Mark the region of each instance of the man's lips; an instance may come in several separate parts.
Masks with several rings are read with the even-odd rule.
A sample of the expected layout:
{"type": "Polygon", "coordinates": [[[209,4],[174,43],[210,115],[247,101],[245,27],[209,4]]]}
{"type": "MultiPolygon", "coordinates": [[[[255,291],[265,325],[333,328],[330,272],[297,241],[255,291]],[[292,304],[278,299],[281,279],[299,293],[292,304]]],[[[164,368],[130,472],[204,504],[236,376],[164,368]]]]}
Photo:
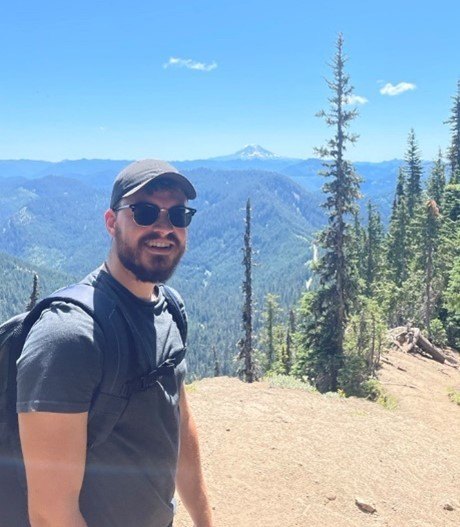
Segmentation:
{"type": "Polygon", "coordinates": [[[164,253],[168,253],[174,249],[176,245],[172,240],[154,238],[156,239],[148,239],[143,242],[143,245],[153,252],[164,254],[164,253]]]}

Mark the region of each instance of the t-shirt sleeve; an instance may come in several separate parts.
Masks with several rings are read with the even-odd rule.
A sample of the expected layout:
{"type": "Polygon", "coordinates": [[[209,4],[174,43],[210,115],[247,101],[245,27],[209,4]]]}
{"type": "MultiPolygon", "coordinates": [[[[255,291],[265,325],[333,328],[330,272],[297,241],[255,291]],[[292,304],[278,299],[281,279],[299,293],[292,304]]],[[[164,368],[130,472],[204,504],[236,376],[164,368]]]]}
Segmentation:
{"type": "Polygon", "coordinates": [[[30,331],[17,364],[17,412],[29,412],[36,411],[66,413],[75,413],[88,411],[95,392],[102,378],[102,368],[104,336],[100,328],[91,316],[77,306],[60,302],[56,302],[43,312],[30,331]]]}

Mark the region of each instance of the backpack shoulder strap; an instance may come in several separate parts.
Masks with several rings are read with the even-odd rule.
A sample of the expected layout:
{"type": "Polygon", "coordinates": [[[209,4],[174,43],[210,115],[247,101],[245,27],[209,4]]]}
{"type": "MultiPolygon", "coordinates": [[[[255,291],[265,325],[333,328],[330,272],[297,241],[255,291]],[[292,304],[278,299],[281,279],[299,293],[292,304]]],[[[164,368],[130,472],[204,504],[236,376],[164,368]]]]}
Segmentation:
{"type": "MultiPolygon", "coordinates": [[[[78,283],[58,290],[41,301],[28,315],[28,325],[29,329],[38,318],[43,310],[50,306],[53,302],[60,301],[77,305],[92,317],[101,329],[105,339],[103,351],[103,376],[98,390],[94,397],[89,411],[88,426],[88,444],[89,448],[101,443],[109,436],[122,414],[129,400],[121,395],[123,386],[126,382],[127,368],[127,354],[122,352],[120,345],[126,338],[129,327],[115,301],[101,289],[85,283],[78,283]]],[[[131,341],[129,334],[127,341],[131,341]]]]}
{"type": "Polygon", "coordinates": [[[175,290],[168,286],[162,283],[161,288],[166,300],[168,310],[169,310],[172,316],[174,321],[178,327],[185,348],[186,346],[188,327],[187,319],[185,311],[183,304],[179,299],[178,295],[175,290]]]}
{"type": "Polygon", "coordinates": [[[161,288],[166,300],[167,308],[179,330],[182,339],[183,347],[178,353],[174,353],[154,369],[148,373],[132,380],[125,385],[125,392],[128,397],[134,393],[139,391],[143,391],[152,388],[162,376],[173,374],[175,369],[184,358],[186,353],[187,327],[187,320],[184,306],[175,290],[163,284],[162,283],[161,288]]]}

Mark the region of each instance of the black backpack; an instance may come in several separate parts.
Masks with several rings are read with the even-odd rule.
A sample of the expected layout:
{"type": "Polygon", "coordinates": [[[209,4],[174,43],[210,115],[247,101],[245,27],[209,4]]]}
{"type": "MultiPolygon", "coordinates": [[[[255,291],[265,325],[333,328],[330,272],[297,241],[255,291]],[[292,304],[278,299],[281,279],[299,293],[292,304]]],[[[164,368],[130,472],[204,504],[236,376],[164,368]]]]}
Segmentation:
{"type": "MultiPolygon", "coordinates": [[[[16,380],[16,362],[20,355],[28,333],[43,311],[54,301],[63,301],[77,305],[93,317],[102,330],[105,338],[104,357],[104,371],[101,384],[93,399],[88,418],[88,449],[101,443],[107,438],[115,426],[128,403],[131,394],[154,386],[160,377],[171,374],[184,357],[186,350],[187,323],[184,311],[173,290],[166,285],[161,286],[167,303],[167,307],[180,332],[183,343],[183,349],[166,360],[152,371],[140,377],[127,381],[126,355],[119,346],[131,324],[117,303],[99,288],[87,284],[79,283],[59,290],[41,301],[30,312],[19,314],[0,325],[0,527],[28,527],[25,472],[20,444],[16,406],[17,391],[16,380]]],[[[130,335],[128,340],[132,342],[130,335]]]]}

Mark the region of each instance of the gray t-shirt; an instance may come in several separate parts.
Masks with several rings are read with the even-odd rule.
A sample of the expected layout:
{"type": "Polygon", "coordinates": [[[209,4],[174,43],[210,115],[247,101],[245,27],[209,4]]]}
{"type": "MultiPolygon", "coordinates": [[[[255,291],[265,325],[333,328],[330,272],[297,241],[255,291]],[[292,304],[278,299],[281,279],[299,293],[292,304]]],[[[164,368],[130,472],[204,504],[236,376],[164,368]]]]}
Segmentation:
{"type": "MultiPolygon", "coordinates": [[[[130,397],[127,407],[111,434],[103,443],[88,449],[84,479],[80,499],[80,508],[89,527],[167,527],[173,519],[172,501],[174,493],[179,440],[179,393],[186,371],[185,359],[175,369],[175,376],[166,378],[150,390],[135,393],[130,397]]],[[[18,364],[18,412],[36,411],[70,413],[89,411],[93,399],[103,376],[104,336],[94,319],[78,306],[55,301],[41,316],[30,331],[18,364]]],[[[129,355],[128,379],[147,373],[163,362],[167,357],[183,348],[181,336],[162,295],[154,302],[146,302],[136,297],[100,268],[85,279],[122,303],[134,324],[135,340],[139,345],[136,352],[129,344],[128,334],[123,345],[129,355]]]]}

